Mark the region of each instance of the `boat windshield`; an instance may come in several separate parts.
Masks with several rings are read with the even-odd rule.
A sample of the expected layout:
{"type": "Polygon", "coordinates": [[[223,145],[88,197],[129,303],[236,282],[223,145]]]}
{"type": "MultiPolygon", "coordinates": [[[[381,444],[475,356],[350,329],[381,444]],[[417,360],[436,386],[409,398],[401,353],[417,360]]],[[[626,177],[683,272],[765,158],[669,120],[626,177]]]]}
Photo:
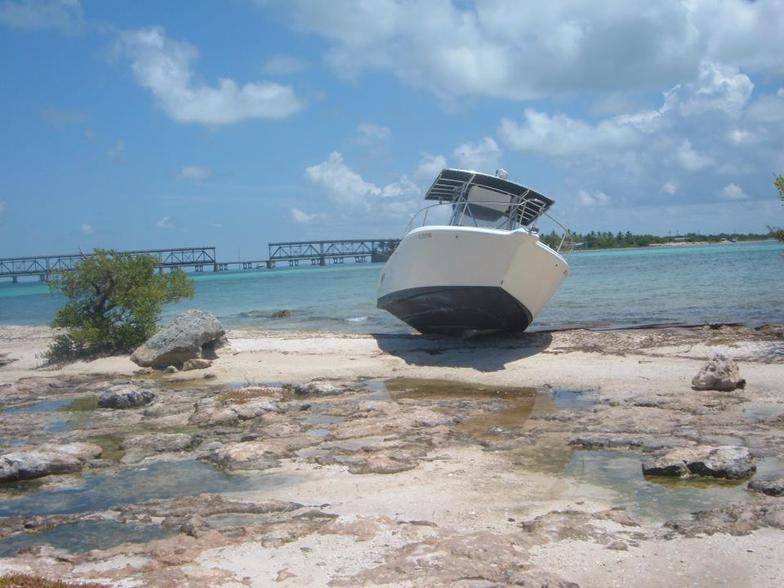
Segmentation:
{"type": "Polygon", "coordinates": [[[443,169],[426,195],[426,200],[436,200],[453,204],[450,225],[513,229],[522,226],[529,226],[555,202],[535,191],[510,181],[497,177],[470,171],[451,169],[443,169]]]}

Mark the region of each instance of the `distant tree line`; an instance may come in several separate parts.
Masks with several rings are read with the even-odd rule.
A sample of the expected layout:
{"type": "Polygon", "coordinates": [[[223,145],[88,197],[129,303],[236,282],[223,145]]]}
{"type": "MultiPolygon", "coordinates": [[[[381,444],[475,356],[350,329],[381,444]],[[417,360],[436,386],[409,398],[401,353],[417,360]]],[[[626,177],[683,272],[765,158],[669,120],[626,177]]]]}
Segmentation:
{"type": "MultiPolygon", "coordinates": [[[[691,243],[704,242],[739,241],[764,240],[777,237],[775,229],[767,233],[729,233],[709,234],[689,233],[673,237],[667,236],[659,236],[651,234],[635,234],[628,231],[614,233],[610,232],[592,231],[588,233],[571,233],[571,239],[579,249],[603,249],[637,247],[642,247],[673,242],[687,242],[691,243]]],[[[561,243],[562,235],[554,231],[541,236],[542,241],[552,247],[556,247],[561,243]]]]}

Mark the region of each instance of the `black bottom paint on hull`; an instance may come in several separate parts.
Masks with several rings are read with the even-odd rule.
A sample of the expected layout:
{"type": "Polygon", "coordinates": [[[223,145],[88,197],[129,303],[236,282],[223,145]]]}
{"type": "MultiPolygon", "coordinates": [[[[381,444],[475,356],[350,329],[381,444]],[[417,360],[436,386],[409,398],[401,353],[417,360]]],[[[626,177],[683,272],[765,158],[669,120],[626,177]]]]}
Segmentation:
{"type": "Polygon", "coordinates": [[[503,332],[523,332],[532,320],[529,310],[501,287],[475,286],[447,286],[414,288],[390,293],[378,299],[377,307],[385,310],[424,334],[439,334],[453,336],[465,336],[503,332]]]}

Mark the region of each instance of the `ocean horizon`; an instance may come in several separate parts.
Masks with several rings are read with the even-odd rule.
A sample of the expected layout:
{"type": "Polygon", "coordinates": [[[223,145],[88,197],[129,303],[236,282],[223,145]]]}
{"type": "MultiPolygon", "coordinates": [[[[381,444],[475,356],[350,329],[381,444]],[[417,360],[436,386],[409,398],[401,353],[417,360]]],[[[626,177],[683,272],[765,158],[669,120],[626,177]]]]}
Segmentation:
{"type": "MultiPolygon", "coordinates": [[[[742,323],[754,326],[784,320],[784,244],[771,241],[724,244],[575,251],[568,258],[572,273],[529,329],[538,330],[580,327],[607,328],[662,324],[742,323]]],[[[352,264],[324,267],[193,274],[195,297],[163,308],[162,322],[191,307],[214,313],[228,328],[251,328],[359,333],[409,333],[411,328],[376,307],[376,283],[384,264],[352,264]],[[274,316],[285,309],[289,316],[274,316]]],[[[0,283],[0,324],[48,325],[64,298],[50,292],[47,283],[0,283]]]]}

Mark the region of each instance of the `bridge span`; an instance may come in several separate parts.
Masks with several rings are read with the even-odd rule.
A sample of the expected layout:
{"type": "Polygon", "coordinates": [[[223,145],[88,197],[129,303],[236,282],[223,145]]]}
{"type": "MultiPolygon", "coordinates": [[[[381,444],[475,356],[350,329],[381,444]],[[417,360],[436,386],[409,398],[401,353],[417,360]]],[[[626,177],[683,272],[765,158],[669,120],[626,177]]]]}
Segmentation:
{"type": "MultiPolygon", "coordinates": [[[[269,259],[238,261],[218,261],[215,246],[125,251],[132,255],[148,255],[157,259],[159,271],[176,268],[180,268],[194,272],[248,271],[270,269],[285,264],[289,267],[302,265],[324,266],[330,264],[342,264],[347,260],[357,263],[386,261],[399,243],[399,239],[357,239],[353,240],[308,241],[269,243],[269,259]]],[[[90,257],[92,253],[0,258],[0,278],[9,278],[15,283],[21,278],[34,277],[47,282],[55,271],[72,271],[80,260],[90,257]]]]}

